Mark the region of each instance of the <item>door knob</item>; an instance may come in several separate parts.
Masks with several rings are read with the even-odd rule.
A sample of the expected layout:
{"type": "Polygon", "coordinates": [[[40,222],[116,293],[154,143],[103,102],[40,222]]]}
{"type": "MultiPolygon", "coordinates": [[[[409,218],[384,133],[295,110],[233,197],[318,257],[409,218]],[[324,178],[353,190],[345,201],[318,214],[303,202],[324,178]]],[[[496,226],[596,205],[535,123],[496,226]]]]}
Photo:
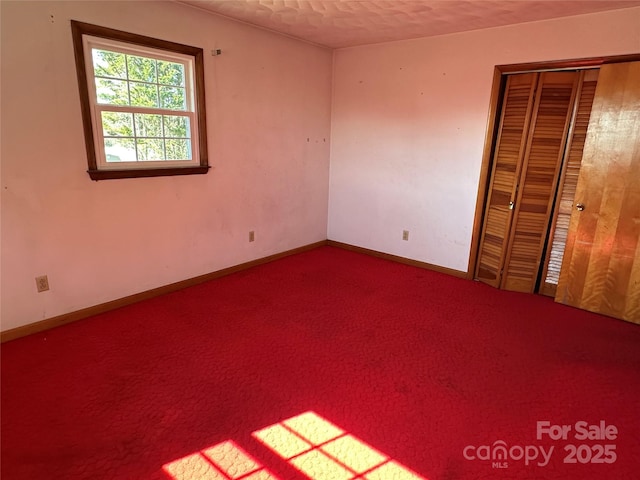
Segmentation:
{"type": "Polygon", "coordinates": [[[579,203],[577,204],[576,205],[576,209],[579,211],[583,211],[585,207],[584,208],[584,204],[580,203],[579,203]]]}

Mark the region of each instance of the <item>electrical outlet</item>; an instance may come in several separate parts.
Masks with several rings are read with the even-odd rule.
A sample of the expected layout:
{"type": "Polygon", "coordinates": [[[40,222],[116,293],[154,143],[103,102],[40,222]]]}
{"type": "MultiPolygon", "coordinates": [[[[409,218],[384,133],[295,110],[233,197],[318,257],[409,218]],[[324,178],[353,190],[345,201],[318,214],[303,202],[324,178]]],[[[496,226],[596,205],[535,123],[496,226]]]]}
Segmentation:
{"type": "Polygon", "coordinates": [[[40,276],[35,278],[36,282],[37,290],[40,294],[40,292],[48,291],[49,289],[49,285],[48,278],[45,274],[44,276],[40,276]]]}
{"type": "Polygon", "coordinates": [[[402,236],[402,240],[407,241],[409,240],[409,231],[407,230],[403,230],[402,236]]]}
{"type": "Polygon", "coordinates": [[[255,240],[255,232],[253,231],[249,231],[249,242],[254,242],[255,240]]]}

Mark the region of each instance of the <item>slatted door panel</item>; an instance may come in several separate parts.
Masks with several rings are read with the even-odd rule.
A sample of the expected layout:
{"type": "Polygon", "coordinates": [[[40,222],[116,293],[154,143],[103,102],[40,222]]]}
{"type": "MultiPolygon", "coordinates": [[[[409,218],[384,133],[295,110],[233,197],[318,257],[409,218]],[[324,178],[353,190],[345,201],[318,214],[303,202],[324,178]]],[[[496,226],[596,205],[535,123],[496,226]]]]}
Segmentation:
{"type": "Polygon", "coordinates": [[[506,84],[500,123],[493,162],[492,173],[481,238],[475,278],[496,287],[500,285],[500,278],[512,216],[510,204],[515,198],[516,187],[526,143],[526,136],[530,120],[536,83],[539,74],[531,73],[509,76],[506,84]]]}
{"type": "Polygon", "coordinates": [[[545,268],[542,276],[544,280],[540,287],[540,293],[550,296],[555,296],[566,244],[567,236],[582,159],[584,146],[598,77],[598,69],[582,71],[577,93],[576,106],[569,134],[561,178],[557,196],[555,211],[552,224],[545,261],[545,268]]]}
{"type": "Polygon", "coordinates": [[[539,272],[563,155],[572,112],[573,102],[579,76],[578,72],[544,72],[540,77],[524,159],[523,172],[515,207],[515,211],[505,263],[501,287],[507,290],[526,292],[534,292],[539,272]]]}
{"type": "Polygon", "coordinates": [[[565,254],[557,290],[556,301],[588,310],[640,323],[640,108],[640,62],[603,65],[600,70],[575,198],[576,206],[581,205],[583,210],[574,208],[570,224],[565,254]]]}

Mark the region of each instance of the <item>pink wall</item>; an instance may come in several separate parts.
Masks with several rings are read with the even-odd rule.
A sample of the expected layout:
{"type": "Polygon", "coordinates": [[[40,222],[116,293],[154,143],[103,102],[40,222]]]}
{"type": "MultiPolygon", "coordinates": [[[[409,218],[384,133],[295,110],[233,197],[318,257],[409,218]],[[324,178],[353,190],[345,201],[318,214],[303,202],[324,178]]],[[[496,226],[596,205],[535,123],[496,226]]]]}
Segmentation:
{"type": "Polygon", "coordinates": [[[2,234],[1,295],[2,331],[328,238],[332,239],[464,271],[467,264],[493,68],[497,64],[640,52],[640,8],[424,39],[335,51],[332,94],[332,52],[174,3],[123,2],[2,2],[1,6],[2,90],[1,154],[2,234]],[[224,49],[221,57],[205,56],[208,133],[212,170],[209,175],[91,182],[87,173],[69,23],[70,18],[197,46],[224,49]],[[36,294],[34,276],[48,274],[52,290],[36,294]],[[408,243],[401,240],[402,229],[411,230],[408,243]],[[256,230],[256,242],[248,243],[248,230],[256,230]],[[329,178],[329,138],[331,133],[331,172],[329,178]]]}
{"type": "Polygon", "coordinates": [[[328,238],[335,240],[463,271],[467,269],[494,65],[640,52],[640,7],[613,12],[580,16],[436,37],[344,49],[335,52],[328,238]],[[402,230],[410,230],[409,241],[402,241],[402,230]]]}
{"type": "Polygon", "coordinates": [[[174,3],[125,2],[1,2],[2,87],[2,299],[2,331],[325,239],[327,219],[332,52],[174,3]],[[207,53],[214,48],[222,48],[222,57],[204,56],[210,161],[213,167],[208,175],[93,182],[88,178],[69,19],[87,22],[202,47],[207,53]],[[34,277],[47,274],[52,290],[37,294],[34,277]],[[256,242],[248,243],[248,230],[256,231],[256,242]]]}

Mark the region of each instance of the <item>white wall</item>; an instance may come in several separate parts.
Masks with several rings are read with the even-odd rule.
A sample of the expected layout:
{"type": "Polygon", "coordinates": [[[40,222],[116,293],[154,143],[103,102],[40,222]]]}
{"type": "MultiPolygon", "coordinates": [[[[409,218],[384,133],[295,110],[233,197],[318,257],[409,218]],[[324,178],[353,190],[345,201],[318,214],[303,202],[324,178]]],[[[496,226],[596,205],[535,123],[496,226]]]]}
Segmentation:
{"type": "Polygon", "coordinates": [[[494,65],[633,53],[640,53],[640,8],[622,10],[429,38],[338,50],[334,56],[334,87],[332,121],[330,189],[328,235],[330,239],[463,271],[467,269],[494,65]],[[402,229],[410,230],[409,242],[402,241],[402,229]]]}
{"type": "Polygon", "coordinates": [[[311,243],[326,239],[328,184],[332,52],[181,5],[161,2],[1,2],[2,113],[1,132],[2,204],[2,331],[311,243]],[[116,180],[93,182],[88,177],[69,19],[82,21],[201,47],[206,51],[221,47],[222,57],[205,56],[205,72],[209,152],[212,169],[208,175],[116,180]],[[48,274],[51,291],[36,294],[35,276],[48,274]],[[256,231],[256,242],[248,243],[248,230],[256,231]]]}
{"type": "Polygon", "coordinates": [[[459,270],[466,270],[494,65],[640,52],[640,8],[415,40],[335,51],[332,94],[332,52],[177,4],[148,2],[1,2],[1,13],[1,273],[1,329],[5,330],[328,238],[459,270]],[[69,23],[70,18],[210,49],[223,48],[222,57],[205,56],[207,111],[211,171],[208,175],[91,182],[88,176],[69,23]],[[34,277],[48,274],[52,290],[37,295],[34,277]],[[411,230],[408,243],[401,240],[402,229],[411,230]],[[248,243],[248,230],[256,230],[256,242],[248,243]],[[331,174],[329,179],[329,138],[331,133],[331,174]]]}

